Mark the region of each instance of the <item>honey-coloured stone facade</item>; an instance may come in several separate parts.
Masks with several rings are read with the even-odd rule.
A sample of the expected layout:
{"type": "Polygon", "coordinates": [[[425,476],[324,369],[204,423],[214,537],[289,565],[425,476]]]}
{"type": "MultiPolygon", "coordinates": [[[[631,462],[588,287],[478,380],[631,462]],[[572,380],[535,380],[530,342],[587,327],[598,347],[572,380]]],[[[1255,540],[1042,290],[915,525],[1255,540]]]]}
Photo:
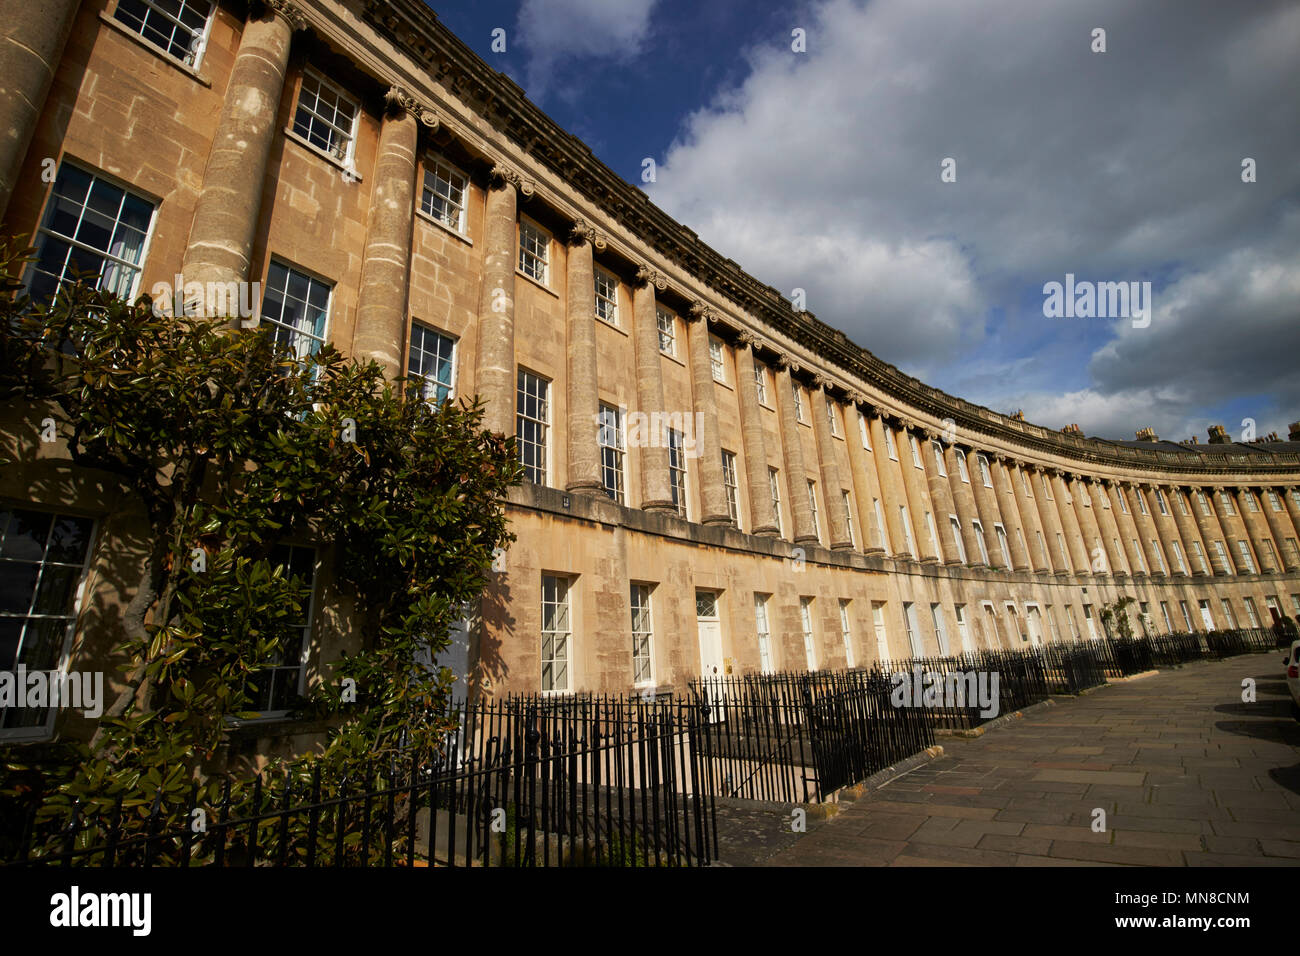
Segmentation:
{"type": "MultiPolygon", "coordinates": [[[[875,660],[1101,636],[1101,608],[1131,594],[1152,632],[1271,624],[1271,613],[1300,614],[1300,444],[1232,444],[1220,428],[1206,445],[1089,440],[1073,425],[1058,433],[945,394],[898,371],[714,252],[608,169],[453,36],[419,0],[279,0],[213,3],[197,59],[160,48],[117,15],[117,0],[60,0],[27,6],[7,20],[1,52],[0,210],[7,230],[39,241],[54,168],[69,162],[150,201],[155,209],[136,292],[173,278],[264,283],[276,262],[329,287],[326,340],[397,375],[408,372],[414,323],[454,342],[454,397],[481,396],[493,430],[516,434],[520,370],[545,383],[544,466],[505,503],[517,538],[469,625],[463,656],[452,655],[470,693],[563,691],[679,693],[698,674],[868,665],[875,660]],[[335,155],[295,128],[303,103],[322,78],[355,109],[335,155]],[[631,588],[648,592],[651,680],[636,681],[631,588]],[[544,685],[543,626],[564,640],[563,680],[544,685]],[[563,580],[567,617],[543,608],[543,578],[563,580]],[[630,426],[636,415],[675,422],[680,439],[630,426]],[[597,426],[602,407],[617,410],[623,429],[612,437],[597,426]],[[455,180],[441,195],[436,169],[455,180]],[[606,493],[616,470],[619,501],[606,493]],[[535,258],[520,259],[522,235],[535,258]]],[[[72,669],[114,669],[115,622],[131,597],[144,526],[138,508],[104,476],[70,468],[64,448],[35,441],[39,409],[0,407],[4,452],[17,463],[0,474],[2,503],[93,516],[99,528],[65,658],[72,669]]],[[[350,640],[349,609],[331,590],[331,554],[321,551],[305,683],[320,679],[350,640]]],[[[86,733],[77,715],[65,716],[57,732],[86,733]]],[[[268,723],[268,737],[302,729],[268,723]]]]}

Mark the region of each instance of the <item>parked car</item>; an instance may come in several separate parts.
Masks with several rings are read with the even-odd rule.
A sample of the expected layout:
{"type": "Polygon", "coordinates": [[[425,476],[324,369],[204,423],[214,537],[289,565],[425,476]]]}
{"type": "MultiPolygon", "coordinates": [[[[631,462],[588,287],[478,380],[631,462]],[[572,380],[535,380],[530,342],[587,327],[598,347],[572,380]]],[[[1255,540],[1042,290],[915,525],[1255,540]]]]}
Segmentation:
{"type": "Polygon", "coordinates": [[[1288,655],[1284,658],[1283,663],[1286,669],[1286,681],[1288,689],[1293,701],[1293,713],[1300,719],[1300,639],[1291,643],[1288,655]]]}

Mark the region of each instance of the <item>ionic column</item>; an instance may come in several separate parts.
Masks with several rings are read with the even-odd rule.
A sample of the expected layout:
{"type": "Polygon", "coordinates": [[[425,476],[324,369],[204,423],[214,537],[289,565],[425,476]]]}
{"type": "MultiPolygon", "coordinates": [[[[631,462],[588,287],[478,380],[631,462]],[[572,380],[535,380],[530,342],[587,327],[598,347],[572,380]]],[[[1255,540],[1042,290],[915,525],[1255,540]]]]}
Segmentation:
{"type": "Polygon", "coordinates": [[[1172,484],[1165,486],[1177,529],[1185,550],[1185,557],[1191,576],[1195,577],[1206,576],[1207,570],[1203,570],[1194,552],[1193,545],[1198,546],[1208,569],[1210,548],[1202,541],[1197,524],[1193,516],[1197,508],[1196,502],[1189,497],[1184,489],[1172,484]],[[1184,503],[1187,508],[1187,513],[1183,512],[1184,503]]]}
{"type": "Polygon", "coordinates": [[[838,463],[835,458],[835,446],[828,419],[828,405],[829,397],[826,390],[827,381],[819,375],[813,379],[814,389],[811,398],[813,405],[813,420],[824,499],[831,547],[836,550],[852,550],[854,546],[847,528],[847,512],[843,499],[843,490],[838,463]]]}
{"type": "Polygon", "coordinates": [[[1101,539],[1101,525],[1097,522],[1096,507],[1092,501],[1092,493],[1088,486],[1088,480],[1077,477],[1070,483],[1070,493],[1074,500],[1074,514],[1079,523],[1079,532],[1083,537],[1083,549],[1088,561],[1087,571],[1100,575],[1108,574],[1108,569],[1104,565],[1098,570],[1093,570],[1099,563],[1099,557],[1103,563],[1106,557],[1106,544],[1101,539]]]}
{"type": "Polygon", "coordinates": [[[1098,528],[1098,533],[1102,538],[1102,544],[1108,563],[1107,573],[1117,577],[1127,576],[1129,567],[1114,512],[1114,505],[1102,480],[1094,478],[1087,480],[1087,491],[1092,502],[1092,509],[1098,528]]]}
{"type": "Polygon", "coordinates": [[[923,515],[928,511],[933,515],[933,507],[926,494],[924,474],[925,456],[921,457],[921,476],[916,475],[917,469],[912,459],[911,446],[912,431],[915,426],[908,423],[901,431],[904,441],[898,448],[900,469],[909,503],[912,528],[917,539],[916,544],[922,562],[941,562],[942,558],[938,551],[938,542],[932,540],[923,515]]]}
{"type": "Polygon", "coordinates": [[[1014,473],[1008,464],[1008,475],[1024,529],[1031,565],[1036,572],[1050,573],[1052,568],[1050,556],[1047,552],[1047,535],[1042,527],[1041,520],[1035,501],[1036,495],[1031,487],[1027,492],[1025,486],[1033,481],[1027,464],[1017,463],[1014,473]],[[1035,546],[1041,540],[1041,546],[1035,546]]]}
{"type": "MultiPolygon", "coordinates": [[[[292,4],[278,0],[262,4],[263,15],[246,20],[213,140],[181,270],[187,282],[246,282],[249,277],[251,251],[260,216],[261,201],[284,83],[292,33],[306,25],[300,11],[292,4]]],[[[209,314],[215,303],[204,303],[203,312],[209,314]]]]}
{"type": "MultiPolygon", "coordinates": [[[[1283,511],[1274,511],[1266,494],[1261,494],[1261,507],[1264,511],[1265,519],[1279,552],[1279,559],[1287,573],[1300,570],[1296,560],[1300,560],[1300,556],[1293,556],[1287,547],[1287,538],[1296,538],[1296,533],[1283,503],[1283,511]]],[[[1270,488],[1264,491],[1271,490],[1285,501],[1286,495],[1285,489],[1270,488]]]]}
{"type": "Polygon", "coordinates": [[[696,302],[691,308],[686,322],[694,407],[701,417],[701,434],[699,438],[700,456],[701,523],[708,525],[728,525],[732,523],[727,502],[723,474],[715,388],[709,350],[709,323],[717,319],[712,309],[701,302],[696,302]]]}
{"type": "Polygon", "coordinates": [[[1084,543],[1082,528],[1076,513],[1072,490],[1069,485],[1066,474],[1057,469],[1053,469],[1050,478],[1053,485],[1057,507],[1070,556],[1074,574],[1086,574],[1090,572],[1091,562],[1088,551],[1084,543]]]}
{"type": "Polygon", "coordinates": [[[38,4],[28,0],[0,0],[0,77],[4,77],[0,92],[0,218],[6,210],[59,64],[79,6],[79,0],[47,0],[38,4]]]}
{"type": "Polygon", "coordinates": [[[1013,480],[1009,474],[1007,457],[1001,453],[995,453],[989,465],[994,486],[994,495],[997,509],[1001,516],[1001,522],[1007,537],[1010,554],[1004,556],[1004,560],[1009,561],[1011,569],[1018,570],[1030,570],[1030,557],[1026,551],[1027,541],[1023,545],[1021,541],[1024,531],[1016,493],[1013,487],[1013,480]]]}
{"type": "Polygon", "coordinates": [[[1268,549],[1263,546],[1266,541],[1272,543],[1275,556],[1280,550],[1280,544],[1272,542],[1267,523],[1260,512],[1252,512],[1247,501],[1248,496],[1254,496],[1262,511],[1267,509],[1267,504],[1258,500],[1258,496],[1253,489],[1246,487],[1239,487],[1234,496],[1248,534],[1248,539],[1255,550],[1259,570],[1263,573],[1273,573],[1277,571],[1276,560],[1269,558],[1268,549]]]}
{"type": "Polygon", "coordinates": [[[526,196],[533,195],[533,184],[502,164],[496,164],[490,172],[484,220],[484,254],[479,298],[475,388],[485,404],[483,426],[489,430],[506,435],[514,434],[517,379],[514,338],[517,191],[526,196]]]}
{"type": "Polygon", "coordinates": [[[407,336],[410,265],[416,189],[418,120],[435,130],[439,124],[435,114],[419,106],[405,89],[393,86],[386,95],[386,109],[379,140],[366,241],[360,279],[352,351],[359,359],[373,359],[383,365],[389,378],[400,377],[404,372],[403,351],[407,336]]]}
{"type": "MultiPolygon", "coordinates": [[[[885,550],[881,544],[883,537],[872,501],[880,501],[882,514],[884,510],[883,496],[879,486],[874,463],[874,441],[871,453],[861,446],[861,440],[846,436],[852,478],[861,519],[859,526],[865,529],[862,550],[869,554],[882,554],[885,550]]],[[[859,410],[865,399],[861,394],[851,393],[849,397],[849,409],[858,414],[866,414],[859,410]]],[[[846,421],[846,430],[851,430],[846,421]]],[[[858,426],[854,421],[853,428],[858,426]]]]}
{"type": "Polygon", "coordinates": [[[791,372],[799,369],[787,356],[781,355],[776,366],[776,398],[782,434],[782,446],[790,508],[794,529],[794,540],[796,544],[818,543],[819,539],[808,501],[807,478],[797,416],[794,408],[791,372]]]}
{"type": "Polygon", "coordinates": [[[737,368],[737,387],[740,409],[742,434],[752,526],[751,533],[761,535],[778,535],[779,523],[774,511],[769,482],[766,446],[761,408],[756,390],[754,370],[755,366],[754,349],[759,342],[750,332],[743,331],[739,334],[736,346],[737,368]]]}
{"type": "Polygon", "coordinates": [[[1054,572],[1059,575],[1070,573],[1063,564],[1067,556],[1061,553],[1061,541],[1064,536],[1060,515],[1055,502],[1056,493],[1053,489],[1053,498],[1048,498],[1044,483],[1047,474],[1045,470],[1031,471],[1031,482],[1036,474],[1040,479],[1034,482],[1036,507],[1043,527],[1044,541],[1054,572]]]}
{"type": "MultiPolygon", "coordinates": [[[[650,422],[656,421],[654,416],[664,412],[665,402],[657,323],[656,290],[663,291],[667,285],[666,278],[653,270],[641,265],[636,273],[637,282],[633,289],[633,330],[636,365],[636,387],[639,410],[650,422]]],[[[675,513],[669,474],[669,451],[665,435],[652,428],[639,450],[641,465],[641,508],[646,511],[675,513]]]]}
{"type": "Polygon", "coordinates": [[[1113,507],[1113,514],[1116,521],[1131,573],[1135,576],[1149,576],[1151,572],[1150,560],[1146,556],[1146,549],[1141,542],[1141,533],[1133,517],[1139,507],[1131,494],[1123,498],[1129,510],[1125,511],[1120,504],[1124,486],[1118,482],[1112,482],[1110,496],[1113,507]],[[1138,544],[1135,550],[1134,541],[1138,544]]]}
{"type": "Polygon", "coordinates": [[[606,241],[582,220],[573,225],[568,241],[566,264],[566,300],[568,407],[568,480],[565,487],[570,492],[597,494],[603,493],[600,454],[597,441],[599,406],[597,382],[597,359],[594,306],[595,299],[593,245],[604,248],[606,241]]]}
{"type": "Polygon", "coordinates": [[[1177,544],[1183,555],[1183,560],[1187,567],[1189,576],[1191,569],[1191,556],[1186,545],[1180,538],[1178,527],[1175,517],[1176,505],[1171,496],[1166,494],[1166,507],[1170,512],[1168,516],[1160,514],[1156,491],[1164,492],[1166,486],[1154,483],[1150,486],[1152,490],[1152,520],[1169,566],[1170,576],[1182,573],[1179,569],[1174,545],[1177,544]]]}
{"type": "Polygon", "coordinates": [[[1234,573],[1230,557],[1226,562],[1214,544],[1221,541],[1230,555],[1231,543],[1218,518],[1219,505],[1212,490],[1201,487],[1194,487],[1189,490],[1190,505],[1214,576],[1225,576],[1234,573]],[[1209,514],[1200,502],[1203,497],[1208,507],[1209,514]]]}
{"type": "Polygon", "coordinates": [[[970,463],[967,462],[968,481],[962,481],[958,457],[965,453],[955,445],[949,444],[944,447],[945,468],[948,474],[949,494],[961,525],[963,541],[969,565],[980,566],[981,556],[974,524],[978,517],[977,507],[972,488],[973,477],[970,463]]]}

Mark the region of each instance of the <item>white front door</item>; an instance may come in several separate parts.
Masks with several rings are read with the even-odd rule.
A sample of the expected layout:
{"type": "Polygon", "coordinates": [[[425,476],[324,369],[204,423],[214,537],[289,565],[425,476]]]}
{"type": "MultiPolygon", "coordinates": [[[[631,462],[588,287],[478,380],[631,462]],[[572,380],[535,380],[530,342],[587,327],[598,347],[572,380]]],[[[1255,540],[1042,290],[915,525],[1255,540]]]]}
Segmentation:
{"type": "Polygon", "coordinates": [[[1199,606],[1202,622],[1208,631],[1214,631],[1215,627],[1208,600],[1199,600],[1199,606]]]}
{"type": "Polygon", "coordinates": [[[890,656],[884,613],[884,605],[878,602],[873,602],[872,606],[873,622],[877,645],[878,661],[888,661],[890,656]]]}
{"type": "Polygon", "coordinates": [[[974,650],[965,614],[965,605],[955,605],[955,612],[961,648],[963,653],[970,653],[974,650]]]}
{"type": "Polygon", "coordinates": [[[1093,640],[1097,640],[1097,636],[1092,611],[1092,605],[1084,603],[1083,608],[1084,616],[1089,638],[1093,640]]]}
{"type": "Polygon", "coordinates": [[[1031,644],[1034,646],[1041,646],[1042,640],[1041,620],[1038,607],[1029,605],[1027,607],[1027,618],[1031,644]]]}
{"type": "Polygon", "coordinates": [[[700,654],[700,675],[708,680],[725,676],[720,623],[718,615],[717,596],[714,592],[698,591],[697,596],[697,617],[700,654]]]}

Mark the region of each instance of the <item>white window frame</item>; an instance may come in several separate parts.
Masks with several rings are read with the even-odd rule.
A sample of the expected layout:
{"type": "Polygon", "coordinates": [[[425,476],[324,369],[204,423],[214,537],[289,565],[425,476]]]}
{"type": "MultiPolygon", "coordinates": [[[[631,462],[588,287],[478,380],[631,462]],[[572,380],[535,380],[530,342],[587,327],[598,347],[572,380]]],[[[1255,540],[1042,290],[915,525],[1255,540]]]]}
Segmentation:
{"type": "Polygon", "coordinates": [[[842,494],[845,512],[846,529],[850,543],[856,550],[857,546],[856,536],[853,521],[853,514],[854,508],[850,492],[842,489],[842,494]]]}
{"type": "Polygon", "coordinates": [[[541,482],[525,472],[524,479],[544,486],[551,486],[551,458],[549,446],[551,435],[551,381],[520,366],[517,371],[516,406],[516,433],[520,454],[520,462],[527,468],[540,469],[541,482]],[[526,414],[521,404],[522,398],[530,398],[541,404],[542,418],[526,414]],[[523,453],[525,445],[539,449],[540,465],[527,465],[523,453]],[[524,438],[520,428],[527,423],[540,432],[540,442],[524,438]],[[540,383],[540,391],[530,388],[530,382],[540,383]]]}
{"type": "MultiPolygon", "coordinates": [[[[99,541],[100,522],[86,516],[24,503],[0,502],[0,511],[30,511],[49,516],[52,522],[46,533],[43,552],[39,561],[38,581],[26,611],[5,612],[4,618],[12,619],[16,618],[24,622],[23,629],[34,619],[68,618],[58,653],[55,674],[68,674],[70,655],[78,622],[87,597],[86,588],[91,563],[99,541]],[[76,569],[76,581],[70,596],[70,610],[68,614],[35,613],[40,593],[40,579],[49,565],[76,569]],[[55,523],[60,519],[74,519],[90,522],[87,538],[86,552],[80,564],[56,561],[49,559],[49,546],[55,523]]],[[[0,728],[0,744],[47,740],[52,736],[58,708],[48,706],[45,720],[39,726],[0,728]]],[[[38,563],[30,559],[0,559],[0,567],[12,560],[26,564],[38,563]]],[[[19,647],[15,649],[16,659],[25,640],[20,638],[19,647]]],[[[0,541],[8,529],[0,525],[0,541]]]]}
{"type": "Polygon", "coordinates": [[[955,458],[957,462],[960,479],[964,483],[970,484],[970,478],[966,456],[966,453],[958,448],[955,452],[955,458]]]}
{"type": "Polygon", "coordinates": [[[469,176],[439,154],[426,154],[423,163],[420,203],[420,211],[424,216],[461,236],[467,235],[466,212],[469,193],[469,176]]]}
{"type": "Polygon", "coordinates": [[[860,410],[857,412],[859,431],[863,449],[870,451],[872,450],[869,437],[869,431],[865,415],[860,410]]]}
{"type": "Polygon", "coordinates": [[[123,19],[121,3],[116,3],[113,12],[113,20],[137,37],[151,49],[194,72],[198,71],[208,44],[216,5],[212,0],[180,0],[181,9],[207,7],[202,30],[187,27],[176,16],[160,7],[155,0],[138,0],[147,8],[144,18],[137,27],[123,19]],[[189,32],[190,42],[185,46],[188,56],[178,56],[167,47],[150,38],[144,31],[145,25],[152,25],[153,18],[160,18],[174,28],[175,33],[189,32]]]}
{"type": "Polygon", "coordinates": [[[960,520],[958,516],[954,514],[949,514],[949,520],[955,541],[955,545],[960,563],[964,565],[969,563],[967,554],[962,534],[962,530],[960,520]]]}
{"type": "Polygon", "coordinates": [[[982,486],[988,488],[993,488],[990,464],[986,456],[982,454],[977,454],[977,466],[980,473],[982,486]]]}
{"type": "Polygon", "coordinates": [[[814,480],[807,479],[810,512],[819,544],[822,540],[816,496],[816,484],[814,480]]]}
{"type": "Polygon", "coordinates": [[[517,271],[521,274],[544,287],[549,288],[550,265],[550,255],[553,239],[551,233],[532,220],[520,215],[518,222],[518,250],[517,271]]]}
{"type": "Polygon", "coordinates": [[[760,404],[764,406],[769,406],[767,388],[767,377],[766,368],[763,363],[755,360],[753,364],[754,370],[755,392],[757,398],[760,404]]]}
{"type": "Polygon", "coordinates": [[[681,431],[669,428],[667,432],[668,439],[670,490],[679,516],[689,520],[688,492],[688,475],[684,447],[684,436],[681,431]]]}
{"type": "Polygon", "coordinates": [[[801,627],[806,658],[807,668],[810,672],[818,670],[812,609],[813,596],[800,596],[800,609],[801,627]]]}
{"type": "Polygon", "coordinates": [[[760,660],[760,669],[763,674],[771,674],[775,672],[775,666],[771,654],[770,623],[767,611],[767,603],[770,595],[754,592],[754,599],[756,630],[760,660]]]}
{"type": "Polygon", "coordinates": [[[407,366],[408,381],[424,383],[419,387],[420,399],[436,404],[454,399],[456,395],[457,367],[459,343],[456,338],[426,323],[413,321],[408,345],[407,366]],[[437,379],[436,373],[444,358],[450,369],[450,383],[443,383],[437,379]],[[420,339],[433,335],[435,350],[430,351],[424,342],[416,343],[415,329],[420,329],[420,339]],[[425,367],[424,358],[432,358],[433,375],[417,370],[425,367]],[[450,354],[444,357],[442,347],[443,343],[450,343],[450,354]],[[437,393],[445,387],[447,393],[440,398],[437,393]]]}
{"type": "Polygon", "coordinates": [[[539,685],[543,694],[562,694],[570,692],[573,686],[572,663],[575,656],[572,652],[573,633],[572,578],[566,576],[543,573],[540,593],[541,603],[539,657],[539,685]],[[563,686],[556,681],[555,664],[562,664],[564,673],[563,686]],[[565,625],[547,628],[547,605],[553,606],[556,610],[551,620],[552,625],[565,625]],[[548,581],[556,582],[552,585],[556,600],[548,600],[548,581]],[[551,642],[551,656],[546,656],[546,645],[549,634],[551,642]],[[549,662],[552,666],[548,687],[547,666],[549,662]],[[562,645],[563,654],[557,653],[557,645],[562,645]]]}
{"type": "Polygon", "coordinates": [[[290,129],[296,138],[318,152],[347,168],[354,168],[357,130],[361,109],[359,101],[340,86],[329,79],[313,67],[307,66],[302,70],[290,129]],[[318,106],[321,99],[321,93],[327,91],[337,97],[339,104],[351,105],[352,111],[351,122],[346,128],[303,103],[303,96],[309,82],[318,84],[314,95],[318,106]],[[337,146],[330,147],[322,146],[312,141],[312,133],[317,122],[340,138],[346,144],[341,153],[337,146]],[[298,131],[299,118],[305,112],[309,117],[306,131],[298,131]]]}
{"type": "MultiPolygon", "coordinates": [[[[82,250],[103,259],[106,268],[120,270],[129,283],[125,289],[121,278],[115,285],[105,285],[103,271],[94,286],[131,302],[136,298],[158,219],[159,203],[137,190],[84,164],[65,158],[60,161],[55,180],[47,196],[34,242],[37,248],[37,260],[29,263],[24,273],[24,286],[30,291],[37,274],[37,269],[46,241],[52,240],[68,247],[55,286],[56,292],[71,280],[69,261],[75,250],[82,250]],[[109,243],[109,249],[114,247],[112,239],[122,225],[121,212],[127,196],[149,205],[152,211],[140,245],[139,261],[135,263],[107,250],[102,250],[76,239],[88,210],[88,202],[97,182],[102,182],[105,186],[122,191],[123,196],[115,213],[109,243]],[[55,231],[50,225],[53,220],[57,199],[54,190],[65,167],[74,169],[91,178],[86,195],[80,203],[76,226],[71,235],[55,231]]],[[[47,277],[54,274],[42,271],[47,277]]]]}
{"type": "Polygon", "coordinates": [[[781,509],[780,486],[779,470],[770,466],[768,468],[769,487],[775,519],[777,523],[779,533],[783,538],[785,533],[781,509]]]}
{"type": "Polygon", "coordinates": [[[942,477],[948,477],[943,451],[943,444],[937,440],[931,440],[931,446],[934,454],[936,466],[936,473],[942,477]]]}
{"type": "Polygon", "coordinates": [[[736,457],[735,453],[722,449],[721,455],[724,485],[730,518],[733,526],[740,528],[739,494],[736,457]]]}
{"type": "Polygon", "coordinates": [[[593,270],[594,311],[596,318],[616,328],[619,327],[619,281],[616,275],[597,265],[593,270]]]}
{"type": "Polygon", "coordinates": [[[601,402],[598,407],[598,446],[601,456],[601,480],[604,491],[610,498],[620,504],[626,504],[626,447],[624,419],[621,408],[601,402]]]}
{"type": "Polygon", "coordinates": [[[727,384],[725,360],[725,351],[724,344],[717,336],[710,335],[708,339],[708,345],[712,379],[716,382],[722,384],[727,384]]]}
{"type": "Polygon", "coordinates": [[[674,313],[656,305],[656,317],[657,335],[660,352],[673,358],[677,357],[677,332],[676,317],[674,313]],[[667,327],[665,329],[665,319],[667,327]]]}
{"type": "Polygon", "coordinates": [[[1250,549],[1249,543],[1244,539],[1237,539],[1238,551],[1248,574],[1256,574],[1256,563],[1250,549]]]}
{"type": "Polygon", "coordinates": [[[849,669],[856,667],[849,612],[850,601],[846,599],[839,599],[839,609],[842,638],[846,656],[846,665],[849,669]]]}
{"type": "Polygon", "coordinates": [[[633,687],[652,686],[655,682],[653,609],[653,599],[652,586],[645,583],[632,582],[630,586],[631,627],[633,639],[632,655],[633,659],[633,687]]]}
{"type": "Polygon", "coordinates": [[[980,552],[982,564],[987,567],[991,567],[991,563],[989,559],[989,553],[982,523],[980,519],[972,519],[972,525],[980,552]]]}

